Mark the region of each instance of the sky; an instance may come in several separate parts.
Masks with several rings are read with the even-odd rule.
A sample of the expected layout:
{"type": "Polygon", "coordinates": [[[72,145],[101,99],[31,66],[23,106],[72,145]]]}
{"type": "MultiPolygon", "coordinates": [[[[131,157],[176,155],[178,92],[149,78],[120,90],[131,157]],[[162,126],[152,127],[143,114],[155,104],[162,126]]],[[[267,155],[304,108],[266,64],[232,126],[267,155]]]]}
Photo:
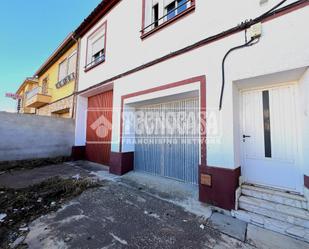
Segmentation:
{"type": "Polygon", "coordinates": [[[16,111],[16,101],[9,98],[5,97],[5,93],[15,93],[25,78],[33,76],[36,71],[45,61],[70,32],[75,30],[79,25],[102,0],[20,0],[2,0],[0,8],[0,105],[0,111],[16,111]]]}

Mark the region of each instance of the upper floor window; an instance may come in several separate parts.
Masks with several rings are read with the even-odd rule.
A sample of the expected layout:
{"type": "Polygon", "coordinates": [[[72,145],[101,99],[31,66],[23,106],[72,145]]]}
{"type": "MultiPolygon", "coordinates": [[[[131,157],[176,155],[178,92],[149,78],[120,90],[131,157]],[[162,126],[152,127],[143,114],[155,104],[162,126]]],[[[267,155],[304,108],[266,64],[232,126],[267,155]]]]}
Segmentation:
{"type": "Polygon", "coordinates": [[[76,66],[77,62],[77,53],[75,50],[70,56],[65,59],[59,64],[58,75],[58,81],[56,85],[57,88],[59,88],[65,85],[71,81],[75,79],[76,66]]]}
{"type": "Polygon", "coordinates": [[[167,1],[168,5],[166,5],[165,10],[167,16],[167,20],[169,20],[176,16],[176,15],[181,13],[182,12],[187,9],[187,0],[178,0],[174,1],[167,1]]]}
{"type": "Polygon", "coordinates": [[[77,52],[74,52],[68,59],[68,64],[67,62],[68,67],[67,71],[67,75],[69,75],[76,72],[77,56],[77,52]]]}
{"type": "Polygon", "coordinates": [[[89,36],[87,40],[87,45],[86,64],[85,69],[88,70],[101,63],[105,61],[105,51],[106,23],[102,25],[89,36]]]}
{"type": "Polygon", "coordinates": [[[143,16],[144,18],[142,26],[142,37],[168,24],[174,20],[178,19],[183,14],[187,13],[194,9],[195,5],[195,0],[142,0],[145,1],[144,7],[144,11],[143,16]]]}
{"type": "Polygon", "coordinates": [[[61,81],[63,79],[67,76],[67,60],[65,60],[59,64],[59,70],[58,77],[58,81],[61,81]]]}

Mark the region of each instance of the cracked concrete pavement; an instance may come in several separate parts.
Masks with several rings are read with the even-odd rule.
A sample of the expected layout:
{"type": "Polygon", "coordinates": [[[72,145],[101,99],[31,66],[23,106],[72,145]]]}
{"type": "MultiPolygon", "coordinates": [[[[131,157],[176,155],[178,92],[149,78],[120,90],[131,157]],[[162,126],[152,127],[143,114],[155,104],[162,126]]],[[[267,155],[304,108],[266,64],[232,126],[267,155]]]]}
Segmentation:
{"type": "Polygon", "coordinates": [[[250,238],[246,238],[247,224],[225,215],[214,212],[209,206],[200,204],[196,199],[196,190],[191,186],[186,186],[181,183],[158,178],[137,173],[132,173],[122,177],[110,175],[103,166],[83,161],[49,166],[23,171],[13,171],[0,175],[0,185],[18,188],[42,181],[50,176],[59,175],[63,177],[93,177],[102,180],[104,186],[87,190],[77,197],[73,199],[57,211],[40,217],[29,224],[29,232],[23,242],[30,248],[160,248],[267,248],[271,245],[280,248],[306,248],[305,244],[285,238],[284,244],[280,243],[280,236],[276,234],[271,234],[272,244],[267,243],[263,238],[269,232],[259,229],[249,229],[255,233],[250,238]]]}

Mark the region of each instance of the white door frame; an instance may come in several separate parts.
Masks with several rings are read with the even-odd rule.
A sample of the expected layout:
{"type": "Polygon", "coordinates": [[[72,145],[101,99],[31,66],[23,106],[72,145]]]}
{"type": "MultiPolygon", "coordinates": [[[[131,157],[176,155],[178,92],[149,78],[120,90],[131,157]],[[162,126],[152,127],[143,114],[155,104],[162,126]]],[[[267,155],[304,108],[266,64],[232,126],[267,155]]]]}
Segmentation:
{"type": "MultiPolygon", "coordinates": [[[[239,118],[240,122],[239,127],[240,134],[239,132],[240,154],[241,169],[241,174],[242,182],[249,183],[251,182],[246,179],[245,168],[245,151],[244,146],[243,139],[242,135],[244,134],[243,127],[243,93],[246,92],[266,90],[292,85],[295,87],[295,107],[296,111],[295,116],[296,116],[295,125],[296,130],[295,135],[296,133],[295,151],[296,149],[295,158],[295,164],[297,168],[298,172],[299,178],[296,191],[292,191],[288,189],[282,189],[290,192],[294,192],[298,193],[303,194],[303,188],[304,182],[302,170],[301,165],[301,138],[300,113],[299,92],[299,88],[297,82],[287,82],[289,83],[275,84],[265,85],[258,87],[247,88],[239,90],[239,118]]],[[[277,187],[267,186],[266,187],[276,188],[277,187]]]]}

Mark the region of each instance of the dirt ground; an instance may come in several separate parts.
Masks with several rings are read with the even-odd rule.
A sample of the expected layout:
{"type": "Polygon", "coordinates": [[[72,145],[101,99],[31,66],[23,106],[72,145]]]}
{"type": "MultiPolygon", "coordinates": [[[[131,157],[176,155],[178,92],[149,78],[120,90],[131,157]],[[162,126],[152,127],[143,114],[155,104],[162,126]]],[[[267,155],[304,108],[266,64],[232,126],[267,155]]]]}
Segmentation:
{"type": "Polygon", "coordinates": [[[59,165],[46,166],[29,170],[13,171],[0,175],[1,196],[0,213],[7,213],[4,222],[0,223],[2,248],[91,248],[212,248],[251,248],[251,246],[238,240],[223,234],[209,226],[205,219],[188,212],[182,207],[156,197],[140,187],[128,184],[120,178],[111,176],[105,168],[86,162],[80,163],[66,163],[59,165]]]}
{"type": "Polygon", "coordinates": [[[0,188],[0,212],[5,216],[0,225],[0,248],[8,248],[19,238],[28,232],[27,224],[42,215],[52,212],[54,212],[60,208],[62,204],[74,197],[80,195],[84,190],[100,186],[102,183],[95,182],[88,179],[63,179],[59,177],[53,177],[38,184],[19,189],[7,188],[0,188]]]}

